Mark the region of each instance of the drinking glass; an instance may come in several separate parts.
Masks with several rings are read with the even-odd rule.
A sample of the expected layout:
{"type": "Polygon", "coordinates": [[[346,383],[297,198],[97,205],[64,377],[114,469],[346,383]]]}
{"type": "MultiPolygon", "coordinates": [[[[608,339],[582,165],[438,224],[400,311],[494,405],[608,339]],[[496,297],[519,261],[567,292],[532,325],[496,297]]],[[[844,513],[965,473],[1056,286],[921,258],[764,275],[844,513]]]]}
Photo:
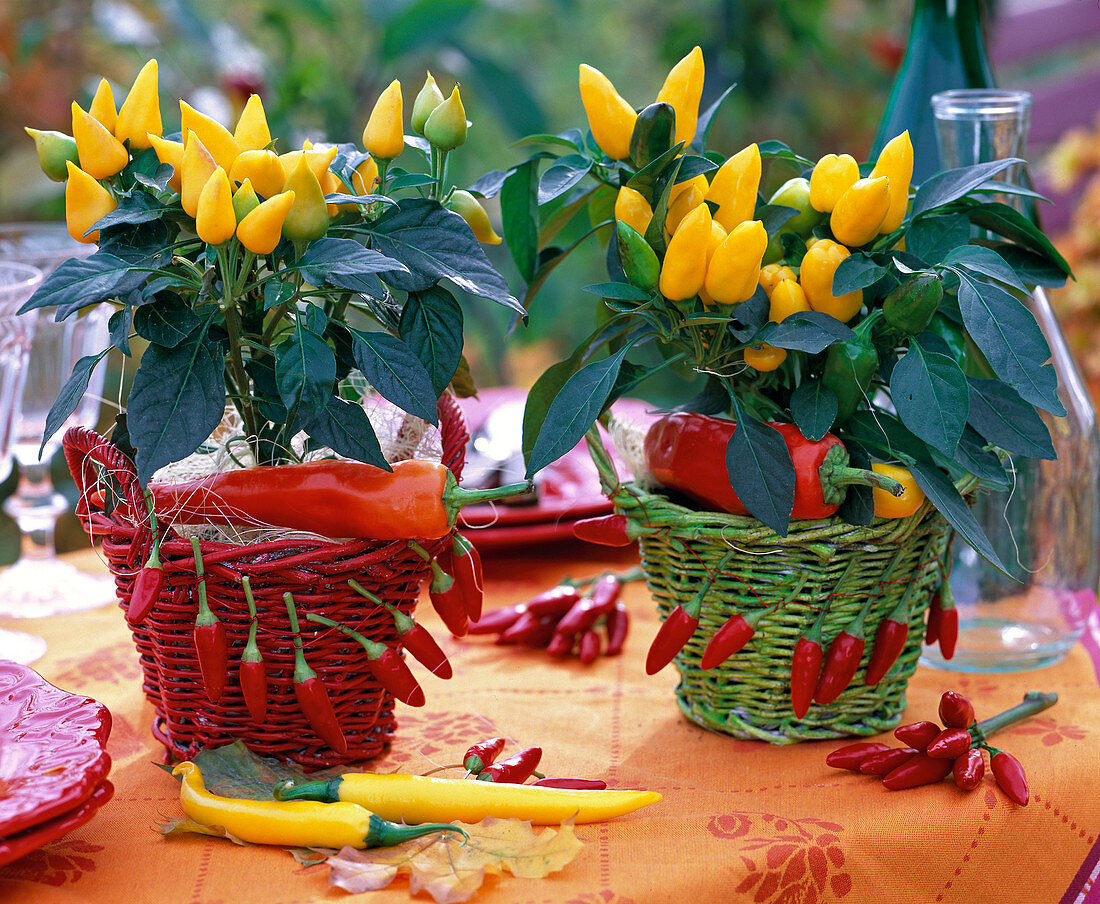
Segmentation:
{"type": "MultiPolygon", "coordinates": [[[[26,374],[26,365],[35,323],[33,319],[18,316],[17,311],[42,281],[42,272],[31,266],[15,262],[0,261],[0,480],[5,479],[11,470],[11,453],[12,431],[15,421],[15,410],[26,374]]],[[[0,629],[0,657],[26,665],[38,659],[46,650],[46,643],[36,635],[0,629]]]]}
{"type": "MultiPolygon", "coordinates": [[[[4,504],[4,510],[15,519],[21,531],[21,555],[19,561],[0,575],[0,615],[15,617],[40,617],[95,608],[114,601],[114,587],[109,577],[88,575],[56,557],[55,532],[58,519],[70,508],[67,499],[54,488],[49,469],[67,427],[74,425],[93,425],[97,418],[104,379],[102,366],[94,370],[88,389],[74,413],[43,447],[42,440],[46,416],[79,358],[100,352],[108,344],[108,311],[95,307],[56,323],[52,309],[42,309],[23,315],[36,323],[25,379],[16,412],[11,446],[21,474],[15,493],[4,504]]],[[[47,276],[68,258],[88,256],[96,246],[78,243],[69,236],[64,224],[7,224],[0,226],[0,259],[15,260],[36,266],[47,276]]]]}

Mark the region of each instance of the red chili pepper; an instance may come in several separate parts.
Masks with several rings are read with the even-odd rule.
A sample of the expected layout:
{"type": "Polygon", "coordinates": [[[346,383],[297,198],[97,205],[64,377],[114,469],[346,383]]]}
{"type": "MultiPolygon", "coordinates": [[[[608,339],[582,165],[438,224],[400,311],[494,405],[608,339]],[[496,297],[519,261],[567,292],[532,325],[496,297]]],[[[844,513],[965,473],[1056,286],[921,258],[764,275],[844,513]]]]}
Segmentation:
{"type": "Polygon", "coordinates": [[[586,665],[595,661],[600,656],[602,643],[600,635],[594,629],[588,629],[581,635],[579,643],[579,658],[581,663],[586,665]]]}
{"type": "Polygon", "coordinates": [[[630,523],[625,516],[618,514],[582,519],[575,522],[572,529],[575,537],[583,541],[599,545],[614,547],[624,547],[630,545],[636,539],[630,535],[630,523]]]}
{"type": "Polygon", "coordinates": [[[653,676],[672,661],[698,628],[698,616],[689,614],[682,605],[677,605],[668,615],[651,644],[646,661],[646,673],[653,676]]]}
{"type": "Polygon", "coordinates": [[[865,686],[877,685],[893,666],[903,651],[908,638],[908,598],[904,597],[878,626],[874,642],[871,659],[865,674],[865,686]]]}
{"type": "Polygon", "coordinates": [[[868,756],[860,763],[859,770],[862,774],[875,775],[886,775],[921,752],[917,749],[907,747],[905,748],[893,748],[868,756]]]}
{"type": "Polygon", "coordinates": [[[470,774],[478,774],[494,762],[506,745],[506,740],[502,737],[495,737],[475,743],[468,748],[463,759],[463,766],[470,774]]]}
{"type": "Polygon", "coordinates": [[[402,631],[402,622],[398,622],[398,631],[401,644],[411,655],[438,677],[446,680],[453,676],[453,669],[446,655],[430,632],[420,624],[395,609],[395,618],[400,614],[411,624],[402,631]]]}
{"type": "Polygon", "coordinates": [[[813,699],[815,689],[819,681],[824,652],[821,642],[821,629],[827,609],[822,608],[809,631],[796,642],[792,655],[791,670],[791,697],[794,714],[800,719],[806,715],[813,699]]]}
{"type": "Polygon", "coordinates": [[[429,587],[429,596],[433,607],[450,632],[456,637],[463,637],[468,631],[468,610],[463,587],[454,576],[454,567],[451,561],[451,553],[445,550],[435,559],[431,561],[432,578],[429,587]]]}
{"type": "Polygon", "coordinates": [[[482,563],[478,551],[467,539],[460,534],[456,533],[453,540],[451,561],[456,582],[461,588],[463,598],[466,605],[468,619],[476,621],[481,615],[483,603],[483,590],[484,584],[482,563]]]}
{"type": "MultiPolygon", "coordinates": [[[[663,486],[678,490],[709,507],[736,514],[749,514],[730,484],[726,462],[726,448],[737,427],[733,421],[687,412],[677,412],[661,418],[648,429],[644,445],[647,467],[663,486]]],[[[769,423],[781,436],[792,458],[796,481],[791,518],[825,518],[835,513],[844,499],[845,485],[857,483],[890,489],[897,484],[869,470],[850,468],[847,450],[836,436],[828,433],[819,441],[808,441],[794,424],[769,423]]]]}
{"type": "Polygon", "coordinates": [[[540,617],[527,610],[517,619],[515,623],[500,634],[496,643],[501,645],[518,644],[536,648],[546,646],[554,633],[554,620],[540,617]]]}
{"type": "Polygon", "coordinates": [[[835,768],[858,772],[861,764],[868,756],[890,750],[889,745],[879,742],[856,742],[838,748],[826,756],[826,765],[835,768]]]}
{"type": "Polygon", "coordinates": [[[478,774],[478,780],[519,784],[524,782],[533,774],[541,759],[542,751],[541,747],[529,747],[502,761],[488,766],[478,774]]]}
{"type": "Polygon", "coordinates": [[[927,746],[926,753],[930,756],[938,758],[948,758],[953,759],[964,754],[971,746],[973,740],[969,732],[963,728],[948,728],[940,732],[927,746]]]}
{"type": "Polygon", "coordinates": [[[532,782],[532,786],[537,786],[564,789],[587,790],[604,790],[607,786],[605,781],[600,780],[570,777],[546,777],[532,782]]]}
{"type": "Polygon", "coordinates": [[[950,660],[954,655],[958,634],[958,611],[955,607],[953,600],[943,600],[941,607],[938,628],[938,640],[942,657],[946,660],[950,660]]]}
{"type": "Polygon", "coordinates": [[[820,704],[827,704],[833,701],[848,687],[858,668],[865,649],[864,621],[872,599],[868,599],[860,613],[833,639],[829,646],[821,676],[814,694],[814,700],[820,704]]]}
{"type": "Polygon", "coordinates": [[[708,670],[716,667],[745,647],[755,634],[755,624],[763,610],[751,614],[747,617],[735,612],[714,634],[707,645],[701,658],[701,669],[708,670]]]}
{"type": "Polygon", "coordinates": [[[980,784],[984,774],[984,760],[980,749],[970,749],[964,755],[957,757],[954,761],[952,770],[955,783],[962,790],[969,791],[974,790],[980,784]]]}
{"type": "MultiPolygon", "coordinates": [[[[348,747],[326,687],[313,669],[309,667],[305,659],[297,615],[292,594],[286,591],[284,598],[294,639],[295,661],[293,676],[295,694],[301,709],[312,729],[329,747],[341,754],[347,754],[348,747]]],[[[310,613],[309,618],[316,618],[310,613]]]]}
{"type": "Polygon", "coordinates": [[[952,770],[953,760],[932,757],[925,753],[919,753],[885,775],[882,781],[883,786],[890,790],[901,790],[942,781],[952,770]]]}
{"type": "Polygon", "coordinates": [[[522,605],[516,606],[502,607],[483,614],[477,621],[468,623],[468,634],[473,635],[483,635],[497,633],[510,627],[526,610],[522,605]]]}
{"type": "Polygon", "coordinates": [[[975,720],[975,711],[973,705],[965,696],[953,691],[947,691],[941,697],[938,710],[940,718],[945,726],[951,728],[969,728],[975,720]]]}
{"type": "Polygon", "coordinates": [[[927,618],[924,643],[930,645],[936,642],[939,637],[939,629],[942,611],[941,606],[941,594],[937,591],[931,598],[927,614],[927,618]]]}
{"type": "Polygon", "coordinates": [[[242,576],[242,583],[249,608],[251,619],[248,638],[242,654],[239,669],[239,682],[246,707],[254,723],[263,724],[266,720],[268,701],[268,690],[265,664],[260,653],[256,639],[258,624],[258,618],[248,576],[242,576]]]}
{"type": "Polygon", "coordinates": [[[519,606],[540,616],[549,616],[560,618],[565,615],[574,604],[583,597],[575,585],[563,584],[552,588],[537,595],[519,606]]]}
{"type": "Polygon", "coordinates": [[[135,579],[126,613],[127,620],[134,625],[142,623],[157,604],[166,581],[164,572],[161,566],[156,546],[155,546],[148,560],[135,579]]]}
{"type": "Polygon", "coordinates": [[[619,600],[614,609],[605,616],[605,625],[608,635],[608,644],[604,655],[609,656],[619,655],[622,651],[629,631],[630,617],[626,604],[619,600]]]}
{"type": "Polygon", "coordinates": [[[937,723],[929,721],[922,721],[897,727],[894,732],[894,736],[908,746],[923,751],[933,739],[939,735],[941,728],[937,723]]]}
{"type": "Polygon", "coordinates": [[[995,748],[989,748],[991,756],[990,766],[998,786],[1012,800],[1020,806],[1026,806],[1029,801],[1029,790],[1023,768],[1019,761],[1009,753],[995,748]]]}
{"type": "Polygon", "coordinates": [[[593,626],[600,617],[605,615],[613,609],[621,593],[621,584],[615,576],[608,574],[600,577],[593,586],[591,595],[577,601],[558,622],[558,631],[567,633],[578,634],[593,626]]]}
{"type": "Polygon", "coordinates": [[[191,542],[196,562],[198,609],[194,626],[193,637],[203,683],[207,696],[211,703],[218,703],[224,691],[228,668],[228,647],[225,626],[210,610],[207,598],[204,572],[199,541],[192,537],[191,542]]]}
{"type": "Polygon", "coordinates": [[[576,639],[575,635],[556,631],[551,638],[547,645],[546,650],[549,655],[553,658],[564,658],[571,655],[576,644],[576,639]]]}

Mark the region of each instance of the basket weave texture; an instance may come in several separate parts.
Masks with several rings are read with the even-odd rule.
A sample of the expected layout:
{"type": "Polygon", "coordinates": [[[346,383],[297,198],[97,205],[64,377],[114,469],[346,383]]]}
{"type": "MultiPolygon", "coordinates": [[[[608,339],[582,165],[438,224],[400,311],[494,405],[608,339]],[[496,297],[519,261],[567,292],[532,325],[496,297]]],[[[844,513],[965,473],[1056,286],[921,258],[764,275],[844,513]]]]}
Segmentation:
{"type": "Polygon", "coordinates": [[[643,570],[661,617],[704,592],[699,628],[675,660],[681,678],[675,693],[684,716],[703,727],[740,738],[788,744],[800,741],[876,734],[896,727],[905,708],[905,690],[919,657],[928,605],[943,578],[951,531],[943,517],[927,502],[910,518],[876,521],[868,527],[854,527],[837,518],[792,521],[788,536],[781,537],[752,517],[696,511],[632,483],[620,484],[611,461],[595,433],[587,439],[604,488],[615,507],[638,530],[643,570]],[[828,705],[812,704],[803,719],[796,718],[791,705],[790,672],[793,647],[826,606],[821,638],[825,649],[871,599],[865,623],[867,643],[858,671],[847,689],[828,705]],[[907,601],[909,631],[902,655],[879,684],[868,687],[864,682],[878,625],[904,597],[907,601]],[[709,639],[728,618],[764,608],[750,643],[720,666],[704,671],[699,662],[709,639]]]}
{"type": "MultiPolygon", "coordinates": [[[[393,615],[354,592],[346,582],[353,578],[383,600],[409,615],[417,602],[429,566],[402,541],[351,540],[334,541],[317,538],[289,538],[246,544],[206,541],[200,542],[210,609],[225,624],[229,648],[227,685],[217,705],[207,699],[193,642],[198,579],[191,543],[168,530],[159,548],[166,581],[158,603],[140,625],[130,625],[143,673],[143,691],[155,710],[153,732],[172,756],[187,760],[204,747],[220,746],[239,739],[256,753],[319,768],[366,760],[383,752],[395,733],[394,698],[371,676],[363,647],[340,631],[305,621],[307,612],[323,615],[374,640],[399,649],[393,615]],[[293,687],[294,646],[283,594],[292,592],[298,611],[306,660],[325,684],[348,745],[346,755],[332,750],[316,735],[300,709],[293,687]],[[248,636],[250,616],[240,579],[248,575],[258,614],[258,643],[267,671],[268,713],[264,724],[255,724],[245,706],[238,678],[238,664],[248,636]]],[[[92,539],[100,542],[114,579],[120,608],[127,612],[135,579],[151,550],[152,537],[144,503],[132,460],[92,430],[76,427],[63,438],[66,458],[79,492],[77,514],[92,539]],[[109,480],[120,493],[120,504],[109,513],[94,502],[109,480]]],[[[438,403],[443,462],[460,478],[468,436],[462,411],[454,397],[445,394],[438,403]]],[[[434,556],[450,538],[421,543],[434,556]]]]}

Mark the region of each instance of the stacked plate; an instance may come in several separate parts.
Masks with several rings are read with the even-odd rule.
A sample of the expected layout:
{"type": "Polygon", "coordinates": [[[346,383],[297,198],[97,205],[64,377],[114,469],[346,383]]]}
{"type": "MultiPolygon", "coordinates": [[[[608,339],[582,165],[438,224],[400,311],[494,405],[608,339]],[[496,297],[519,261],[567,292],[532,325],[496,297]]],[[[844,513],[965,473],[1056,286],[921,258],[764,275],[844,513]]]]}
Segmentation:
{"type": "Polygon", "coordinates": [[[67,692],[48,683],[30,668],[0,659],[0,865],[6,864],[88,822],[114,792],[107,778],[111,763],[105,748],[111,728],[111,714],[96,700],[67,692]]]}

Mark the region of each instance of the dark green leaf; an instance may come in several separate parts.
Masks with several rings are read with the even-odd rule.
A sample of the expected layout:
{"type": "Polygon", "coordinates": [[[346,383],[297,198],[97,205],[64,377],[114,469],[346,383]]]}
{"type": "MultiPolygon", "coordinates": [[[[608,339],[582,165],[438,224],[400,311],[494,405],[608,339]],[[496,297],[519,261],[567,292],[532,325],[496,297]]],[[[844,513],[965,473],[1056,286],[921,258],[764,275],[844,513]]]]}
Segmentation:
{"type": "Polygon", "coordinates": [[[683,143],[678,143],[635,173],[627,182],[627,186],[639,192],[655,208],[658,190],[665,188],[670,183],[674,183],[680,165],[683,143]]]}
{"type": "Polygon", "coordinates": [[[1048,429],[1041,416],[1032,405],[1026,402],[1010,387],[998,380],[968,377],[971,402],[969,422],[987,441],[1009,452],[1039,459],[1054,460],[1056,455],[1048,429]]]}
{"type": "Polygon", "coordinates": [[[134,311],[134,306],[126,305],[111,315],[108,325],[111,344],[129,358],[131,353],[129,340],[134,311]]]}
{"type": "MultiPolygon", "coordinates": [[[[874,499],[871,487],[860,484],[853,484],[846,487],[845,498],[837,512],[838,516],[846,523],[856,526],[868,526],[874,521],[874,499]]],[[[851,467],[869,470],[872,465],[871,459],[865,448],[859,443],[848,439],[846,446],[849,456],[849,463],[851,467]]]]}
{"type": "Polygon", "coordinates": [[[102,230],[123,225],[134,225],[159,219],[164,216],[168,209],[162,204],[149,194],[143,191],[137,191],[120,199],[117,207],[98,221],[93,228],[102,230]]]}
{"type": "Polygon", "coordinates": [[[966,378],[958,364],[951,357],[923,351],[919,343],[913,342],[904,356],[893,368],[890,378],[891,398],[903,424],[915,435],[932,447],[944,453],[949,459],[954,457],[957,446],[965,427],[969,410],[969,392],[966,378]]]}
{"type": "Polygon", "coordinates": [[[400,339],[383,332],[363,332],[352,328],[353,352],[357,366],[378,393],[404,411],[417,416],[433,424],[437,423],[437,398],[430,375],[416,353],[400,339]]]}
{"type": "Polygon", "coordinates": [[[276,367],[276,379],[281,400],[288,409],[288,421],[306,423],[319,415],[332,395],[336,373],[335,354],[322,337],[307,330],[302,319],[296,319],[294,329],[275,347],[276,367]]]}
{"type": "Polygon", "coordinates": [[[987,277],[1011,286],[1022,292],[1027,290],[1013,269],[996,250],[977,245],[963,245],[954,249],[942,259],[943,266],[956,270],[964,269],[979,277],[987,277]]]}
{"type": "Polygon", "coordinates": [[[716,170],[719,166],[705,157],[693,155],[684,155],[676,177],[677,183],[686,182],[696,177],[716,170]]]}
{"type": "Polygon", "coordinates": [[[706,147],[706,143],[716,115],[722,104],[736,86],[735,83],[728,86],[716,100],[708,107],[699,113],[695,135],[691,143],[692,150],[700,152],[706,147]]]}
{"type": "Polygon", "coordinates": [[[801,170],[813,168],[814,162],[797,154],[786,144],[777,140],[766,140],[758,143],[761,158],[765,160],[780,160],[789,162],[801,170]]]}
{"type": "Polygon", "coordinates": [[[736,397],[732,396],[734,413],[737,426],[727,445],[725,457],[728,477],[734,491],[750,513],[781,536],[786,536],[794,500],[795,474],[792,460],[782,436],[777,430],[747,415],[736,397]]]}
{"type": "Polygon", "coordinates": [[[169,182],[174,173],[174,169],[171,165],[162,163],[151,173],[147,174],[139,172],[134,174],[135,182],[149,188],[158,193],[166,191],[169,182]]]}
{"type": "Polygon", "coordinates": [[[985,448],[986,442],[973,427],[968,425],[965,429],[959,443],[954,462],[976,477],[982,480],[984,484],[999,489],[1006,489],[1011,485],[997,454],[991,450],[985,448]]]}
{"type": "Polygon", "coordinates": [[[832,344],[853,339],[854,335],[848,327],[830,315],[820,312],[808,311],[794,313],[786,317],[781,323],[770,322],[757,334],[759,340],[778,348],[803,351],[816,355],[832,344]]]}
{"type": "Polygon", "coordinates": [[[818,380],[803,382],[791,395],[790,404],[791,413],[795,424],[806,438],[812,441],[820,440],[832,427],[838,412],[838,401],[834,392],[818,380]]]}
{"type": "Polygon", "coordinates": [[[137,308],[134,315],[133,326],[136,333],[148,341],[167,348],[175,348],[203,322],[181,297],[172,293],[163,293],[156,301],[137,308]]]}
{"type": "Polygon", "coordinates": [[[301,272],[304,279],[315,286],[328,285],[360,292],[365,279],[370,279],[376,274],[408,273],[408,267],[402,262],[365,247],[353,239],[320,238],[310,244],[299,262],[301,272]]]}
{"type": "Polygon", "coordinates": [[[671,409],[675,411],[688,411],[706,415],[716,415],[726,412],[730,404],[730,399],[729,395],[720,379],[708,376],[703,388],[696,396],[686,402],[671,409]]]}
{"type": "Polygon", "coordinates": [[[57,306],[56,320],[61,320],[80,308],[114,298],[128,293],[142,284],[148,275],[144,272],[133,270],[127,261],[101,251],[86,258],[72,258],[59,265],[41,284],[18,312],[22,313],[48,306],[57,306]]]}
{"type": "Polygon", "coordinates": [[[1025,284],[1056,288],[1066,284],[1067,275],[1061,268],[1043,256],[1016,245],[1008,244],[998,244],[993,247],[1025,284]]]}
{"type": "Polygon", "coordinates": [[[96,365],[108,354],[109,349],[96,354],[83,357],[77,361],[71,374],[62,387],[45,420],[41,445],[39,450],[40,454],[45,445],[63,425],[76,409],[87,392],[91,375],[96,365]]]}
{"type": "Polygon", "coordinates": [[[463,341],[463,315],[461,307],[451,294],[440,288],[432,288],[420,293],[411,293],[402,311],[399,329],[401,337],[421,362],[430,376],[436,398],[444,392],[454,376],[462,355],[463,341]]]}
{"type": "Polygon", "coordinates": [[[379,442],[369,419],[361,405],[333,396],[326,405],[306,426],[306,431],[312,439],[344,457],[371,464],[388,471],[392,469],[382,453],[379,442]]]}
{"type": "Polygon", "coordinates": [[[754,332],[764,327],[769,321],[770,303],[765,292],[759,285],[752,297],[734,307],[731,313],[732,317],[747,329],[754,332]]]}
{"type": "Polygon", "coordinates": [[[244,363],[246,371],[252,382],[252,394],[256,401],[260,415],[275,424],[285,424],[289,416],[286,407],[281,401],[275,369],[275,357],[269,354],[246,359],[244,363]]]}
{"type": "Polygon", "coordinates": [[[512,171],[491,170],[480,177],[468,188],[471,193],[487,199],[495,197],[501,190],[505,180],[512,171]]]}
{"type": "Polygon", "coordinates": [[[843,260],[837,268],[834,274],[832,290],[835,295],[843,295],[858,290],[868,288],[888,273],[887,268],[878,263],[875,259],[861,252],[856,252],[843,260]]]}
{"type": "Polygon", "coordinates": [[[555,145],[578,151],[583,148],[583,136],[578,144],[576,133],[559,135],[549,134],[542,134],[528,135],[513,143],[510,147],[520,147],[532,145],[555,145]]]}
{"type": "Polygon", "coordinates": [[[1049,345],[1030,311],[1017,298],[998,286],[975,279],[961,272],[958,298],[963,320],[968,332],[983,353],[996,374],[1015,389],[1025,400],[1056,415],[1063,415],[1065,410],[1057,397],[1057,377],[1052,365],[1048,364],[1050,357],[1049,345]]]}
{"type": "Polygon", "coordinates": [[[538,159],[532,159],[518,166],[503,181],[500,193],[503,238],[514,260],[521,277],[528,282],[532,279],[537,265],[539,233],[539,215],[537,202],[538,168],[538,159]]]}
{"type": "Polygon", "coordinates": [[[647,302],[653,297],[653,293],[626,283],[612,282],[591,285],[583,287],[583,291],[603,298],[634,302],[647,302]]]}
{"type": "Polygon", "coordinates": [[[1031,220],[1011,207],[998,203],[990,203],[971,206],[968,211],[971,222],[976,226],[987,229],[1028,249],[1067,276],[1071,275],[1071,268],[1065,259],[1041,230],[1031,220]]]}
{"type": "Polygon", "coordinates": [[[583,179],[592,167],[592,160],[580,154],[570,154],[555,161],[543,174],[539,182],[537,201],[540,206],[564,194],[583,179]]]}
{"type": "Polygon", "coordinates": [[[912,214],[914,218],[927,211],[944,205],[963,197],[973,189],[979,187],[996,174],[1017,163],[1024,162],[1017,158],[1005,158],[968,167],[953,169],[938,173],[925,181],[918,189],[913,203],[912,214]]]}
{"type": "Polygon", "coordinates": [[[769,236],[773,236],[781,230],[783,226],[801,212],[795,208],[783,205],[766,204],[759,209],[756,216],[763,224],[769,236]]]}
{"type": "MultiPolygon", "coordinates": [[[[572,244],[565,248],[552,247],[543,249],[540,254],[537,268],[528,285],[523,300],[523,309],[529,307],[535,296],[552,272],[565,260],[567,256],[583,244],[591,234],[601,228],[602,224],[593,227],[576,239],[572,244]]],[[[609,243],[610,247],[614,247],[614,243],[609,243]]]]}
{"type": "MultiPolygon", "coordinates": [[[[655,250],[659,257],[663,257],[668,241],[665,230],[672,190],[676,181],[683,158],[679,157],[674,159],[657,177],[652,189],[656,201],[652,204],[653,214],[644,236],[651,247],[655,250]]],[[[667,155],[663,154],[636,175],[635,180],[667,155]]]]}
{"type": "Polygon", "coordinates": [[[911,433],[896,417],[883,411],[858,411],[845,423],[843,432],[845,443],[850,438],[874,451],[881,457],[887,460],[915,459],[929,463],[933,462],[932,454],[924,442],[911,433]]]}
{"type": "Polygon", "coordinates": [[[267,311],[292,301],[296,292],[296,288],[293,284],[272,279],[264,284],[264,310],[267,311]]]}
{"type": "Polygon", "coordinates": [[[971,234],[971,226],[968,217],[962,214],[950,214],[941,216],[929,216],[915,220],[907,232],[905,238],[906,251],[929,265],[937,264],[954,249],[967,244],[971,234]]]}

